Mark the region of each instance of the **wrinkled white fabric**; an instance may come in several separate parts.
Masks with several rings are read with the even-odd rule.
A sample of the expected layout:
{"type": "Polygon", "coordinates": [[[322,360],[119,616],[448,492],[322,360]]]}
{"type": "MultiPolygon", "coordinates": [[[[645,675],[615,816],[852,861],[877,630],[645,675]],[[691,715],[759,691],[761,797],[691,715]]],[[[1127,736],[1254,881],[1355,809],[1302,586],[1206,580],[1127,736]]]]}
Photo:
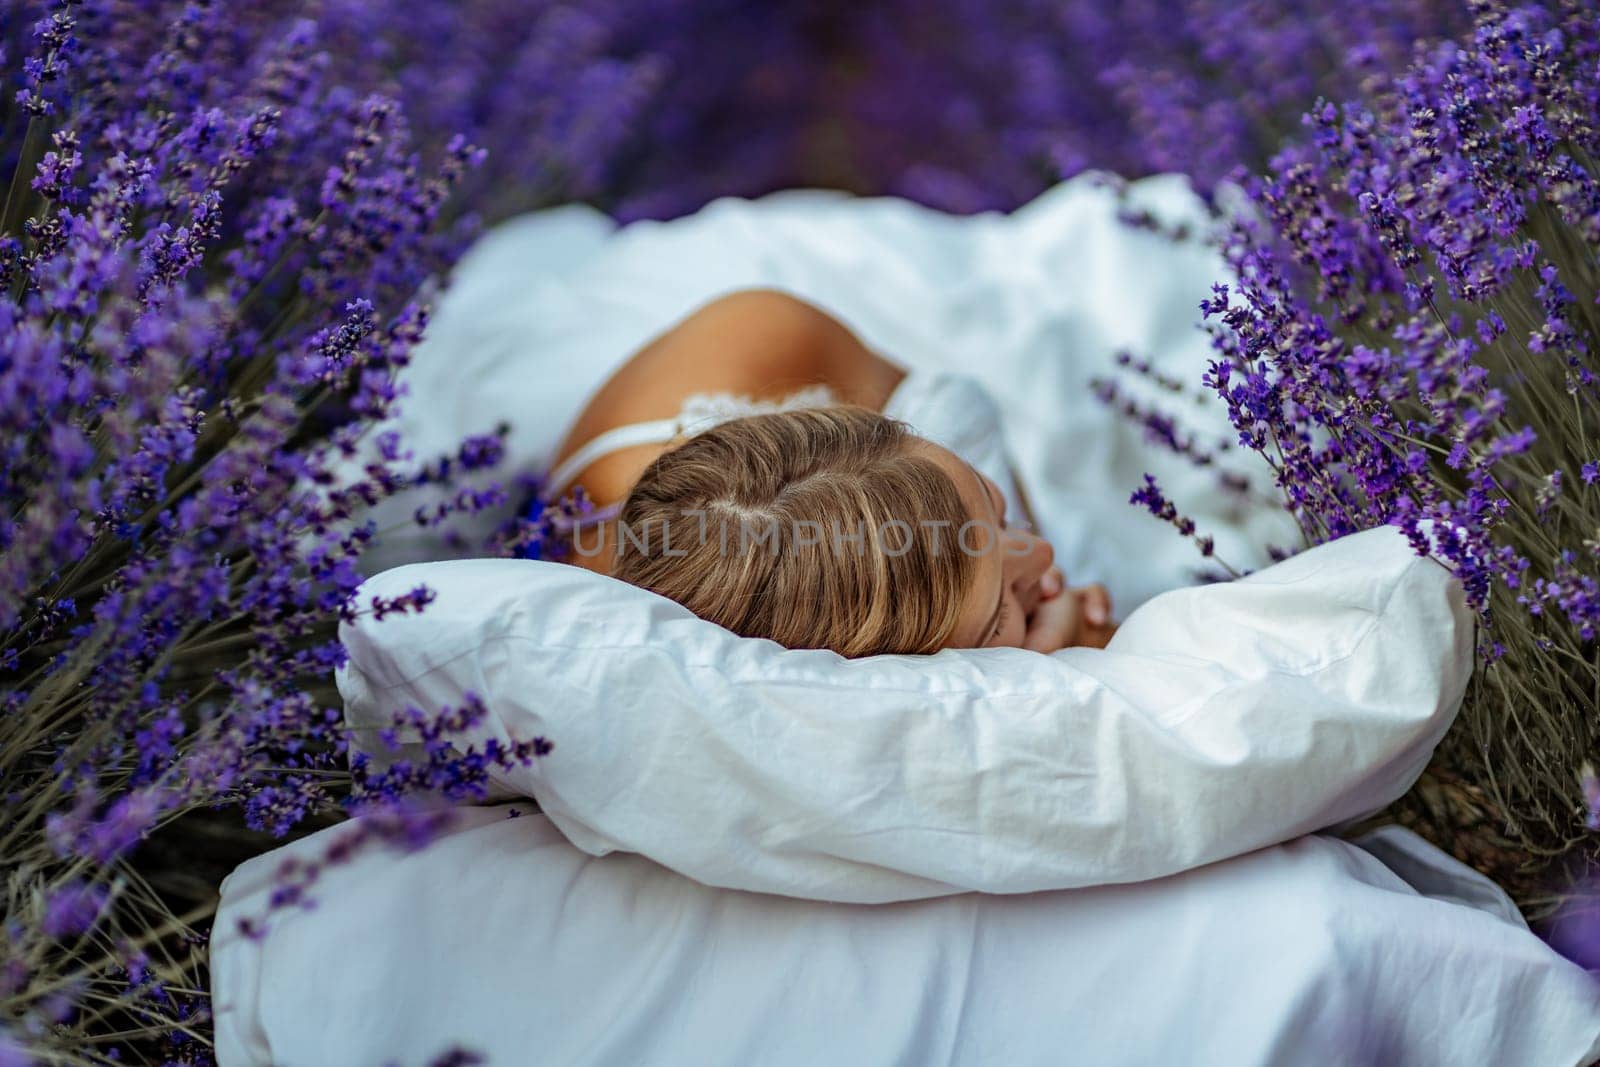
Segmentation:
{"type": "MultiPolygon", "coordinates": [[[[1058,1067],[1063,1064],[1126,1067],[1332,1067],[1500,1065],[1574,1067],[1599,1052],[1600,1002],[1594,981],[1510,919],[1509,901],[1483,911],[1421,895],[1366,850],[1316,835],[1162,880],[1137,885],[1007,896],[970,894],[879,906],[839,905],[707,888],[634,855],[586,856],[540,815],[467,809],[460,829],[415,855],[373,851],[324,872],[312,891],[316,906],[270,916],[264,940],[239,937],[236,921],[263,915],[274,869],[287,856],[315,859],[346,829],[338,826],[245,864],[226,880],[211,949],[217,1056],[222,1067],[424,1064],[454,1045],[481,1051],[493,1067],[817,1067],[1058,1067]]],[[[1390,852],[1416,846],[1436,864],[1454,864],[1404,831],[1386,830],[1376,842],[1390,852]]],[[[1483,880],[1459,868],[1454,880],[1483,880]]]]}
{"type": "Polygon", "coordinates": [[[706,884],[826,900],[878,903],[966,891],[1025,892],[1156,878],[1351,819],[1381,807],[1409,788],[1456,711],[1471,670],[1473,624],[1460,584],[1434,559],[1417,556],[1399,530],[1385,526],[1320,546],[1236,582],[1172,590],[1147,602],[1124,622],[1106,650],[1071,648],[1047,655],[1011,648],[947,649],[933,656],[845,657],[738,636],[645,589],[563,564],[501,558],[407,565],[367,580],[361,597],[393,597],[423,583],[437,595],[422,613],[375,620],[370,613],[339,629],[351,660],[336,674],[350,724],[362,728],[363,747],[382,753],[378,735],[409,705],[433,712],[476,692],[489,716],[457,745],[549,738],[556,750],[527,767],[496,774],[499,784],[534,799],[571,840],[590,854],[633,850],[706,884]]]}
{"type": "MultiPolygon", "coordinates": [[[[1060,184],[1010,215],[951,216],[896,198],[857,198],[825,190],[792,190],[753,200],[725,198],[686,218],[618,227],[602,213],[578,204],[523,216],[492,229],[463,259],[402,381],[411,391],[394,423],[421,460],[449,450],[465,435],[509,422],[506,470],[542,472],[587,399],[635,350],[709,299],[740,287],[772,286],[796,293],[836,315],[874,350],[907,367],[972,375],[995,399],[1018,476],[1070,582],[1107,584],[1119,620],[1154,593],[1190,582],[1200,560],[1192,544],[1127,501],[1147,470],[1157,474],[1176,502],[1216,539],[1218,555],[1241,570],[1269,562],[1262,546],[1298,544],[1292,522],[1270,504],[1270,472],[1253,453],[1223,452],[1218,467],[1250,475],[1263,494],[1248,506],[1215,488],[1216,468],[1200,469],[1145,442],[1142,429],[1096,400],[1089,382],[1114,373],[1114,355],[1125,348],[1193,387],[1212,355],[1197,308],[1226,268],[1198,239],[1178,244],[1118,222],[1112,191],[1084,176],[1060,184]]],[[[406,523],[427,493],[405,495],[375,510],[381,527],[398,526],[364,559],[367,574],[401,563],[459,555],[434,534],[406,523]]],[[[1195,426],[1202,448],[1235,437],[1215,398],[1179,397],[1123,376],[1134,394],[1195,426]]],[[[1181,175],[1133,182],[1130,203],[1170,222],[1202,226],[1203,211],[1181,175]]],[[[475,523],[485,531],[504,515],[496,511],[475,523]]],[[[370,456],[365,451],[349,461],[353,475],[370,456]]]]}

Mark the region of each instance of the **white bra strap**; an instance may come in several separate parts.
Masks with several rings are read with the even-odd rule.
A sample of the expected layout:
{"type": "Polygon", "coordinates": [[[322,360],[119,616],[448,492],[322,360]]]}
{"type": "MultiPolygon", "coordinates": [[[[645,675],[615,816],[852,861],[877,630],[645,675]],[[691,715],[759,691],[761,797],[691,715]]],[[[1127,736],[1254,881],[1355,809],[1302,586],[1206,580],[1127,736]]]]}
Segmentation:
{"type": "Polygon", "coordinates": [[[588,441],[550,472],[540,491],[545,500],[553,499],[580,473],[601,456],[623,448],[646,444],[665,443],[679,434],[681,422],[676,418],[666,418],[622,425],[603,432],[588,441]]]}

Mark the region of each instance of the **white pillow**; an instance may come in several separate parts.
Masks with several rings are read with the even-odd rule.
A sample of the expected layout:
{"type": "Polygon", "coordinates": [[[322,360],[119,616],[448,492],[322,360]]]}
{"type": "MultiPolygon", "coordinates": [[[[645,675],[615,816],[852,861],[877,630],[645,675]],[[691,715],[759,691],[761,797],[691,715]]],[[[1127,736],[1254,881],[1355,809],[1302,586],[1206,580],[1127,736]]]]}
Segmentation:
{"type": "Polygon", "coordinates": [[[1067,649],[1048,656],[1011,648],[857,658],[739,637],[650,592],[564,564],[504,559],[457,560],[396,567],[367,581],[361,601],[427,584],[438,596],[420,615],[356,620],[339,631],[352,659],[336,676],[361,747],[381,753],[377,732],[408,704],[432,711],[474,691],[488,703],[489,717],[459,744],[549,738],[555,750],[498,782],[533,799],[568,838],[588,853],[638,852],[705,884],[831,901],[886,902],[968,891],[1016,893],[1153,879],[1367,814],[1399,796],[1415,779],[1456,711],[1471,670],[1473,625],[1460,585],[1438,561],[1416,555],[1398,529],[1384,526],[1318,547],[1236,582],[1168,591],[1132,613],[1106,650],[1067,649]]]}

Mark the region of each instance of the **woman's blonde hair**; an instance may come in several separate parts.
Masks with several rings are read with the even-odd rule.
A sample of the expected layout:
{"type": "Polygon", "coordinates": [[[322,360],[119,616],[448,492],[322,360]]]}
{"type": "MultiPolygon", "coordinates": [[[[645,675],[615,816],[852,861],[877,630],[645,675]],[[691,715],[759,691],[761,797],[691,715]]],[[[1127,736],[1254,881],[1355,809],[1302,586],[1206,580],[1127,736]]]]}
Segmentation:
{"type": "Polygon", "coordinates": [[[870,408],[840,405],[757,414],[728,420],[663,453],[644,470],[621,508],[612,575],[659,593],[740,635],[770,638],[792,648],[828,648],[848,657],[885,653],[926,653],[944,646],[955,629],[974,566],[971,556],[957,548],[958,531],[969,518],[954,481],[918,444],[907,425],[870,408]]]}

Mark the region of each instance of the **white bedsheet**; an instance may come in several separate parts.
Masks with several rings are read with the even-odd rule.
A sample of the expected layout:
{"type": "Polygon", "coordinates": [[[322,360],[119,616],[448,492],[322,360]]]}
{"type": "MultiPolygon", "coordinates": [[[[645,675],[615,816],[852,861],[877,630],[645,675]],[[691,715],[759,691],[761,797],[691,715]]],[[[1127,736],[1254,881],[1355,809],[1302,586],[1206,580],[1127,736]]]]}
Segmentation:
{"type": "MultiPolygon", "coordinates": [[[[667,1067],[1032,1067],[1036,1065],[1411,1067],[1477,1064],[1564,1067],[1588,1061],[1600,1032],[1600,997],[1592,980],[1525,931],[1507,900],[1487,885],[1480,910],[1420,895],[1364,849],[1318,835],[1142,885],[1003,896],[972,894],[876,906],[829,904],[705,887],[635,855],[590,856],[573,847],[543,816],[470,808],[460,830],[414,855],[374,851],[323,875],[311,910],[279,913],[260,942],[236,935],[236,920],[262,914],[274,870],[284,855],[318,856],[342,826],[246,863],[226,881],[211,954],[220,1065],[422,1065],[455,1044],[481,1051],[492,1065],[667,1067]]],[[[1376,844],[1457,885],[1462,869],[1403,830],[1388,830],[1376,844]]]]}

